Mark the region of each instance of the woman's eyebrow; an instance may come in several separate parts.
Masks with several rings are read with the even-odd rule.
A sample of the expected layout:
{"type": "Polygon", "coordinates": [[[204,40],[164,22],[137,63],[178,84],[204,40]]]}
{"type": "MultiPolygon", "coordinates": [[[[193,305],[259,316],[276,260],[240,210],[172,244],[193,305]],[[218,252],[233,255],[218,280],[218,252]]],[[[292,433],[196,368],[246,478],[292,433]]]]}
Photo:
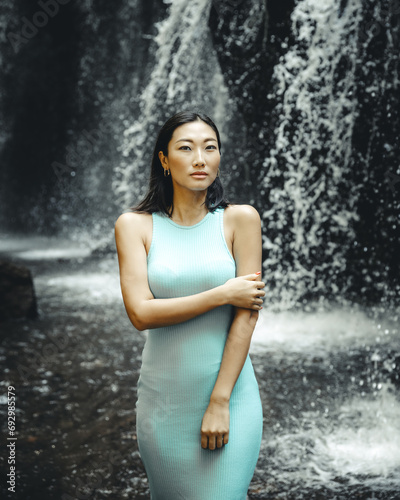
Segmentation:
{"type": "MultiPolygon", "coordinates": [[[[176,143],[181,142],[189,142],[193,143],[194,141],[191,139],[184,138],[177,140],[176,143]]],[[[205,138],[203,142],[213,141],[216,142],[218,141],[214,138],[205,138]]]]}

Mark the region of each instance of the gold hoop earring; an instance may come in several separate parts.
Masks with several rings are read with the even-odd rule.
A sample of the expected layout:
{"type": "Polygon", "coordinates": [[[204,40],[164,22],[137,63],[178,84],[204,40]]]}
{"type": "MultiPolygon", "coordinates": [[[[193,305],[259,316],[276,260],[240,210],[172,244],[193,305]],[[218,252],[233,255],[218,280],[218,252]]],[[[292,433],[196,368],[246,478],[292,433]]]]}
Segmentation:
{"type": "Polygon", "coordinates": [[[170,175],[170,169],[164,169],[164,176],[166,177],[170,175]]]}

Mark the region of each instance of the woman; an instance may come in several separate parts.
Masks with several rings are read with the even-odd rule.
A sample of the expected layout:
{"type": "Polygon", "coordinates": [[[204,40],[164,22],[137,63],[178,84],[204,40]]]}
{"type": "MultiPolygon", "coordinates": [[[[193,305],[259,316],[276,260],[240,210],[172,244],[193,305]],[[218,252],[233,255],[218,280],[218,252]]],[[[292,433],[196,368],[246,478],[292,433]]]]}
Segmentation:
{"type": "Polygon", "coordinates": [[[115,231],[123,299],[128,316],[137,330],[150,329],[143,352],[136,407],[138,447],[148,476],[152,500],[244,500],[258,459],[262,433],[262,410],[258,386],[248,352],[253,331],[262,305],[265,285],[260,279],[261,259],[261,225],[258,213],[250,206],[230,205],[224,199],[219,173],[221,143],[218,129],[209,117],[197,113],[181,112],[169,119],[159,132],[153,155],[149,192],[145,198],[133,211],[122,214],[116,222],[115,231]]]}

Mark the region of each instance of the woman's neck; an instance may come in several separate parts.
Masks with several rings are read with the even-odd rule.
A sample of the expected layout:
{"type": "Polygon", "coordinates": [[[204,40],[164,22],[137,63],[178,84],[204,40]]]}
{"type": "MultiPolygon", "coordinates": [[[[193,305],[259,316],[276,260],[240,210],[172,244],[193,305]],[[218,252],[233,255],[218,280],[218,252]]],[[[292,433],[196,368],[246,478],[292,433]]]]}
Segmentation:
{"type": "Polygon", "coordinates": [[[181,194],[179,195],[174,192],[173,205],[173,211],[171,217],[173,221],[179,224],[188,226],[193,225],[203,219],[208,212],[208,210],[205,204],[206,192],[195,192],[191,191],[186,195],[181,194]]]}

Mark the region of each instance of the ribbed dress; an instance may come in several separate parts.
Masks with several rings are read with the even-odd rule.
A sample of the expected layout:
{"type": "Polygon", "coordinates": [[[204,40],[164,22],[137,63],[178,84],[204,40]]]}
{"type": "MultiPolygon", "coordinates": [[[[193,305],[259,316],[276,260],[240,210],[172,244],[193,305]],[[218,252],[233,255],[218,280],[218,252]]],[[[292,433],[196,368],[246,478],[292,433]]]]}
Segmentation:
{"type": "MultiPolygon", "coordinates": [[[[230,428],[228,444],[215,450],[203,449],[201,445],[201,423],[218,375],[227,336],[232,320],[233,306],[225,305],[180,324],[149,330],[142,355],[142,364],[137,387],[136,420],[139,451],[148,477],[152,500],[245,500],[260,451],[263,418],[259,389],[251,361],[248,355],[232,392],[230,400],[230,428]]],[[[237,273],[235,262],[227,247],[223,227],[224,208],[210,212],[198,223],[192,226],[180,226],[161,213],[153,213],[153,236],[147,260],[149,286],[155,298],[169,298],[193,295],[223,284],[237,273]]]]}

